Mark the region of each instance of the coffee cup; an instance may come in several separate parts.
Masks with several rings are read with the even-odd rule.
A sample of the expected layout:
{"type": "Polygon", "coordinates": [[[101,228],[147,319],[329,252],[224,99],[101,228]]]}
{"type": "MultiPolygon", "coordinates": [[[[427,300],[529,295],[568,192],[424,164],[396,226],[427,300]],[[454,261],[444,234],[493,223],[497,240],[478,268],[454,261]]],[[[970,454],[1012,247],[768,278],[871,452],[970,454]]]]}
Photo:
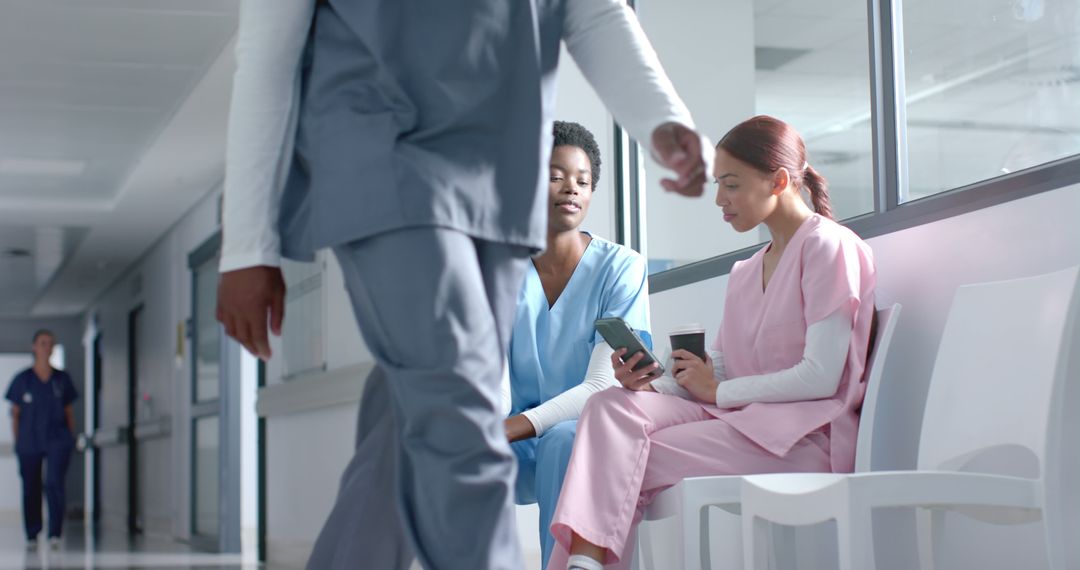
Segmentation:
{"type": "Polygon", "coordinates": [[[706,355],[705,344],[705,330],[703,326],[695,323],[679,326],[669,332],[669,336],[672,350],[684,349],[696,355],[704,361],[706,355]]]}

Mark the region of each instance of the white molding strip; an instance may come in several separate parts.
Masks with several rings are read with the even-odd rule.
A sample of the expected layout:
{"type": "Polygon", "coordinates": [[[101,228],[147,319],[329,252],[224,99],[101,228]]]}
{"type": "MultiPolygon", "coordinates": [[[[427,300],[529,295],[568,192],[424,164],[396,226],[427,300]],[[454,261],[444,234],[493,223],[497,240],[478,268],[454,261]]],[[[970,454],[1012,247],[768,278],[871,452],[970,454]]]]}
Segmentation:
{"type": "Polygon", "coordinates": [[[286,381],[264,387],[259,389],[256,404],[256,411],[260,418],[284,415],[359,402],[363,383],[374,366],[374,362],[363,362],[358,364],[327,371],[320,370],[298,375],[286,381]]]}
{"type": "Polygon", "coordinates": [[[266,562],[270,568],[291,569],[303,569],[306,565],[314,546],[313,542],[298,540],[274,539],[267,541],[266,550],[267,558],[266,562]]]}
{"type": "Polygon", "coordinates": [[[122,427],[112,427],[98,430],[92,434],[91,439],[93,446],[99,448],[122,445],[126,443],[126,439],[124,436],[122,427]]]}
{"type": "Polygon", "coordinates": [[[170,436],[172,423],[171,417],[166,415],[150,420],[141,421],[136,424],[134,430],[135,441],[143,441],[152,439],[165,438],[170,436]]]}

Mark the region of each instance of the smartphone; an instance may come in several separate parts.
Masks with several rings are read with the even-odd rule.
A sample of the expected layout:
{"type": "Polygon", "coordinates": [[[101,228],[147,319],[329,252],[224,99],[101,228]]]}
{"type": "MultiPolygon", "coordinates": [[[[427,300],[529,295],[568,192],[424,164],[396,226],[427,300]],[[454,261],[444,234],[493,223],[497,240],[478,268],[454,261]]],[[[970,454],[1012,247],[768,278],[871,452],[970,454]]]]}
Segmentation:
{"type": "Polygon", "coordinates": [[[650,377],[660,377],[665,371],[663,365],[645,345],[640,337],[623,319],[615,317],[597,319],[594,326],[611,348],[617,351],[621,348],[625,348],[627,352],[622,358],[627,360],[636,353],[641,352],[645,354],[633,369],[636,371],[648,366],[655,362],[659,365],[653,372],[650,377]]]}

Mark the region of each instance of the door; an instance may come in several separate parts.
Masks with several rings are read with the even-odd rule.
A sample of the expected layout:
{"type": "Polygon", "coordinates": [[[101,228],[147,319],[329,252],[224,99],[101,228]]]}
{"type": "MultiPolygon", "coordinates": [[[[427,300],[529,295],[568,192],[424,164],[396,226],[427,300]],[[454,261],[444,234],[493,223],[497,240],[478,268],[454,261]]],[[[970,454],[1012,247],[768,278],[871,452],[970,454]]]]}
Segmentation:
{"type": "MultiPolygon", "coordinates": [[[[102,348],[102,338],[100,334],[96,334],[92,342],[92,376],[89,388],[91,393],[90,428],[86,431],[91,434],[97,434],[101,427],[100,416],[103,365],[102,348]]],[[[101,461],[96,447],[92,438],[87,447],[87,458],[90,464],[91,486],[89,493],[92,498],[91,521],[95,526],[101,521],[101,461]]]]}
{"type": "Polygon", "coordinates": [[[248,549],[255,555],[258,549],[262,508],[259,496],[262,488],[259,467],[263,452],[263,431],[255,416],[255,400],[260,374],[256,359],[245,353],[239,344],[226,336],[216,317],[220,233],[189,254],[189,265],[192,276],[192,312],[189,324],[191,351],[191,542],[200,548],[220,552],[239,553],[248,549]]]}
{"type": "Polygon", "coordinates": [[[139,357],[142,307],[141,305],[129,312],[128,327],[128,415],[126,438],[128,464],[128,487],[127,492],[128,502],[127,525],[129,534],[137,534],[142,532],[142,520],[140,516],[139,486],[139,445],[135,435],[138,420],[139,386],[139,357]]]}
{"type": "Polygon", "coordinates": [[[198,249],[189,258],[192,275],[193,303],[190,323],[192,370],[191,387],[191,474],[191,524],[192,542],[206,550],[220,551],[220,516],[222,413],[221,389],[222,339],[221,328],[215,317],[218,255],[218,244],[213,240],[198,249]]]}

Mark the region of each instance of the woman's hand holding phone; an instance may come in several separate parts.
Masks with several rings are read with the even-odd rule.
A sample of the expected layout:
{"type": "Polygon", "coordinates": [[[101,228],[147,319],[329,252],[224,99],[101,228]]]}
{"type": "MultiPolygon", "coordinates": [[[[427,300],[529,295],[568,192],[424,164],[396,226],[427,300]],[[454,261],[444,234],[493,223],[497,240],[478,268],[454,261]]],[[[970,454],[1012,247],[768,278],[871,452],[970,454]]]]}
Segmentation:
{"type": "Polygon", "coordinates": [[[656,361],[635,371],[634,368],[645,356],[644,352],[637,352],[624,361],[622,357],[628,352],[625,348],[620,348],[613,353],[611,359],[616,379],[626,388],[635,391],[655,391],[649,383],[656,377],[655,372],[659,365],[656,361]]]}

